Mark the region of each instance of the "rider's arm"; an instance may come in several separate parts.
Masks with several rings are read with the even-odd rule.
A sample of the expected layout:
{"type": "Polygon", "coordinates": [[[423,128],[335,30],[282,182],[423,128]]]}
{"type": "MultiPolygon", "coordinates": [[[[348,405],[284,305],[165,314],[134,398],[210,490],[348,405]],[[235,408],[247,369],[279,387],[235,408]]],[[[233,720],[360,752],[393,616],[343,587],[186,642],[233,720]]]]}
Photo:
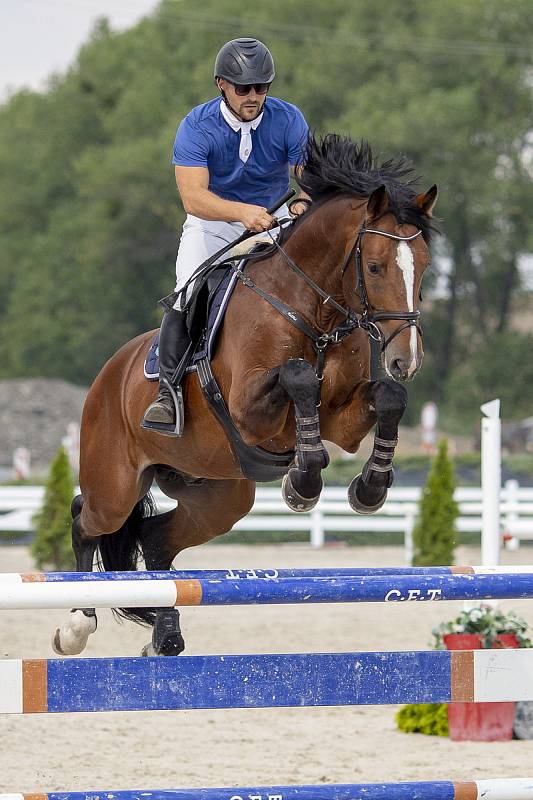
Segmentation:
{"type": "MultiPolygon", "coordinates": [[[[301,111],[297,108],[293,106],[293,117],[292,122],[287,131],[287,153],[292,175],[297,178],[301,176],[306,156],[309,133],[309,127],[301,111]]],[[[302,214],[308,207],[308,203],[302,203],[298,204],[297,200],[291,204],[291,212],[294,214],[302,214]]],[[[297,199],[311,200],[310,196],[301,188],[297,199]]]]}
{"type": "Polygon", "coordinates": [[[209,171],[207,167],[175,166],[176,181],[185,211],[190,214],[208,220],[233,222],[237,221],[242,223],[248,230],[261,231],[269,229],[274,219],[266,213],[266,209],[259,206],[222,199],[208,189],[209,183],[209,171]]]}
{"type": "MultiPolygon", "coordinates": [[[[298,215],[304,212],[308,207],[308,203],[303,203],[298,206],[298,200],[301,199],[312,201],[310,197],[301,187],[297,198],[293,202],[291,205],[291,212],[298,215]]],[[[303,170],[303,166],[297,165],[295,166],[291,166],[291,174],[294,176],[299,177],[303,170]]]]}

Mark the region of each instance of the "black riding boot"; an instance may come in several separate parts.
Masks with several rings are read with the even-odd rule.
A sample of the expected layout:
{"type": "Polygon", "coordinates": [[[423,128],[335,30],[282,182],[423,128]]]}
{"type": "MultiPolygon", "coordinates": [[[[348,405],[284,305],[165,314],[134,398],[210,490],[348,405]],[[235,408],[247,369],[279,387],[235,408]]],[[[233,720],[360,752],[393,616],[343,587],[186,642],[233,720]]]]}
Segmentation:
{"type": "Polygon", "coordinates": [[[157,399],[148,407],[141,422],[142,428],[156,431],[166,436],[180,436],[183,428],[184,409],[182,391],[180,384],[183,373],[179,368],[187,352],[192,347],[186,324],[186,315],[182,312],[174,309],[170,309],[165,312],[161,325],[159,336],[159,391],[157,399]]]}

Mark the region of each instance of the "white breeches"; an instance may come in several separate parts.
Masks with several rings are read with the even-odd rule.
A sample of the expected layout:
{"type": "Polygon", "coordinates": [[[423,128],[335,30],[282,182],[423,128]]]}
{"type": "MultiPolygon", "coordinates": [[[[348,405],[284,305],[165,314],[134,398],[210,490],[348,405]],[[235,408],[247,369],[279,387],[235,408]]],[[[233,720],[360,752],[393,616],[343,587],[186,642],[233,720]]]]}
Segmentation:
{"type": "MultiPolygon", "coordinates": [[[[237,239],[246,230],[240,222],[226,222],[205,220],[189,214],[184,223],[176,260],[176,291],[182,288],[198,267],[206,260],[226,245],[237,239]]],[[[276,213],[276,217],[289,217],[287,206],[283,205],[276,213]]],[[[175,308],[181,308],[185,298],[180,296],[175,304],[175,308]]],[[[279,229],[275,229],[271,234],[277,237],[279,229]]],[[[187,294],[191,291],[194,284],[191,284],[187,294]]]]}

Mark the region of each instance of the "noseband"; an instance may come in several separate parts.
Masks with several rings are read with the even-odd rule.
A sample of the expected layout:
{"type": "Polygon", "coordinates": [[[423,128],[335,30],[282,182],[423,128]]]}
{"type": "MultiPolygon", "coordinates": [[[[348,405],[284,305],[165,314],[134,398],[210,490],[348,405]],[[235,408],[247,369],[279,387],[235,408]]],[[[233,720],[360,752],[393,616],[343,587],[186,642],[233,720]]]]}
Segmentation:
{"type": "Polygon", "coordinates": [[[373,311],[368,296],[364,276],[361,251],[363,236],[367,234],[373,234],[400,241],[412,241],[422,234],[421,230],[409,236],[402,236],[375,229],[366,228],[364,222],[359,231],[354,245],[347,258],[342,270],[342,275],[346,270],[353,256],[355,265],[356,291],[363,309],[360,320],[360,327],[364,329],[373,340],[381,342],[381,350],[384,351],[394,338],[412,325],[422,337],[422,332],[419,322],[421,311],[417,309],[411,312],[407,311],[393,311],[387,312],[373,311]],[[395,320],[404,321],[393,332],[387,339],[376,322],[395,320]]]}

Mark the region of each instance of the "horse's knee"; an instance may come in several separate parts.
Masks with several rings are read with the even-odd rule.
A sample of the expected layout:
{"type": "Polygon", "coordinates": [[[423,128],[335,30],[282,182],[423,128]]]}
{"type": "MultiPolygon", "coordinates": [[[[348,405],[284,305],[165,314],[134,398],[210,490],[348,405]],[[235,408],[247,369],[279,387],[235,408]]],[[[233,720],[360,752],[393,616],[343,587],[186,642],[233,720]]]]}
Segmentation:
{"type": "Polygon", "coordinates": [[[316,405],[319,399],[319,394],[320,384],[314,368],[309,362],[304,359],[290,359],[281,366],[279,370],[279,382],[296,405],[301,406],[308,406],[310,403],[316,405]]]}
{"type": "Polygon", "coordinates": [[[375,382],[372,388],[371,396],[378,422],[385,422],[393,424],[399,424],[407,406],[408,397],[407,392],[404,386],[390,379],[384,379],[375,382]]]}
{"type": "Polygon", "coordinates": [[[388,378],[384,378],[375,382],[372,387],[372,398],[376,407],[376,412],[381,411],[386,411],[387,409],[404,411],[407,405],[407,401],[408,397],[406,388],[402,385],[388,378]]]}

